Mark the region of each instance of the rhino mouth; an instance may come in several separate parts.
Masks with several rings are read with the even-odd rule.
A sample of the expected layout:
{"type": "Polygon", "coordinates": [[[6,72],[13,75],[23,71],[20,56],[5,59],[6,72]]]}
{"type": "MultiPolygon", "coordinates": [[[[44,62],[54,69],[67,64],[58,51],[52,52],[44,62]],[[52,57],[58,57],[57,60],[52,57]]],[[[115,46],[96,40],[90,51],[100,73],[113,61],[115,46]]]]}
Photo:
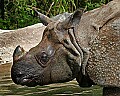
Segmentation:
{"type": "Polygon", "coordinates": [[[39,76],[23,76],[25,77],[17,78],[16,83],[20,85],[25,86],[25,85],[31,87],[37,86],[37,83],[36,78],[39,76]]]}
{"type": "MultiPolygon", "coordinates": [[[[44,75],[43,73],[31,74],[26,75],[24,74],[18,74],[14,73],[16,74],[10,74],[13,75],[12,78],[13,82],[19,85],[31,87],[34,87],[38,85],[42,86],[45,85],[49,84],[51,81],[50,79],[45,80],[44,75]]],[[[33,73],[35,73],[34,71],[33,73]]]]}

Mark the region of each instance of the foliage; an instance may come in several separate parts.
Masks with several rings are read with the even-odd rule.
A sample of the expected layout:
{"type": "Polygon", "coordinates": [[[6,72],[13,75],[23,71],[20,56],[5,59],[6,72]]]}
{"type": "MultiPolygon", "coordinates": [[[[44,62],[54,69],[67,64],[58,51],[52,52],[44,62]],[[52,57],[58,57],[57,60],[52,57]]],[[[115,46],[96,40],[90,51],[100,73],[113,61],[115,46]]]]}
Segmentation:
{"type": "Polygon", "coordinates": [[[36,15],[34,11],[30,8],[33,7],[37,7],[40,12],[47,15],[51,17],[64,12],[72,12],[77,9],[82,7],[83,8],[87,7],[87,10],[91,10],[100,6],[109,2],[111,0],[5,0],[5,14],[4,21],[1,17],[0,20],[0,29],[15,29],[20,28],[37,23],[38,21],[39,23],[39,20],[36,15]]]}
{"type": "Polygon", "coordinates": [[[0,28],[5,29],[15,29],[24,27],[38,22],[37,16],[35,19],[35,17],[32,10],[30,10],[32,9],[28,7],[29,3],[31,6],[35,6],[36,5],[36,1],[34,0],[15,0],[11,1],[10,3],[10,1],[5,4],[5,18],[4,20],[0,19],[0,28]]]}

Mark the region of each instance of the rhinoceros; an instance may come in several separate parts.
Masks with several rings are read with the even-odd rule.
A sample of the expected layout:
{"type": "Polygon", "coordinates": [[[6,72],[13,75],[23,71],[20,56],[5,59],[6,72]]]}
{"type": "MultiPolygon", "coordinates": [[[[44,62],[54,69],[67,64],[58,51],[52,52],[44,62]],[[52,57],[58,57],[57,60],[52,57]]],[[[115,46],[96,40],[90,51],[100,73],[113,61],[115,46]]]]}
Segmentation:
{"type": "Polygon", "coordinates": [[[14,83],[28,86],[45,85],[53,83],[57,83],[70,81],[76,78],[77,81],[81,87],[89,87],[96,84],[104,87],[103,90],[103,96],[120,96],[120,4],[119,0],[117,1],[112,1],[106,5],[94,10],[85,13],[81,10],[77,10],[71,15],[62,21],[58,20],[58,21],[53,20],[46,16],[40,13],[39,14],[40,19],[46,26],[43,35],[42,39],[38,45],[32,48],[27,52],[20,46],[17,46],[13,54],[13,63],[11,71],[11,76],[14,83]]]}

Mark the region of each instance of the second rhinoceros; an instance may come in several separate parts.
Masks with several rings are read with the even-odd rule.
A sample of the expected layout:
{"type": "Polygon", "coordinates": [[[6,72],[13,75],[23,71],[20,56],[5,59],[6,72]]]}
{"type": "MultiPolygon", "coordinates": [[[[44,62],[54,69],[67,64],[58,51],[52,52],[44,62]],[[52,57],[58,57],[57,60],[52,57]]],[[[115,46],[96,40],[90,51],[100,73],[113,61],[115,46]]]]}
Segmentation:
{"type": "Polygon", "coordinates": [[[83,16],[81,10],[76,11],[71,15],[63,21],[55,21],[42,14],[39,14],[43,22],[47,26],[44,31],[42,41],[38,45],[31,49],[26,53],[23,48],[19,46],[15,49],[13,56],[13,65],[11,71],[11,76],[13,81],[17,84],[30,86],[43,85],[54,83],[66,82],[71,80],[76,79],[81,87],[89,87],[95,84],[99,85],[104,87],[103,94],[105,96],[120,96],[120,5],[119,1],[112,1],[107,5],[92,11],[84,13],[83,16]]]}

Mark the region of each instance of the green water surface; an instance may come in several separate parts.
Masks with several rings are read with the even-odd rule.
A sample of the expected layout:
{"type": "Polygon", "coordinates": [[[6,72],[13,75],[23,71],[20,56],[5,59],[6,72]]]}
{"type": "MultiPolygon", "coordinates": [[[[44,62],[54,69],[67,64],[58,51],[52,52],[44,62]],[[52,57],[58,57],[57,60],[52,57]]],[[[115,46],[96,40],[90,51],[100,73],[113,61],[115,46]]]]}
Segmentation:
{"type": "Polygon", "coordinates": [[[0,79],[0,96],[102,96],[102,88],[98,86],[93,86],[89,88],[80,88],[77,82],[74,80],[70,82],[64,83],[60,83],[47,85],[43,86],[29,87],[25,86],[17,85],[13,83],[10,77],[10,75],[3,75],[5,76],[1,76],[0,79]]]}

